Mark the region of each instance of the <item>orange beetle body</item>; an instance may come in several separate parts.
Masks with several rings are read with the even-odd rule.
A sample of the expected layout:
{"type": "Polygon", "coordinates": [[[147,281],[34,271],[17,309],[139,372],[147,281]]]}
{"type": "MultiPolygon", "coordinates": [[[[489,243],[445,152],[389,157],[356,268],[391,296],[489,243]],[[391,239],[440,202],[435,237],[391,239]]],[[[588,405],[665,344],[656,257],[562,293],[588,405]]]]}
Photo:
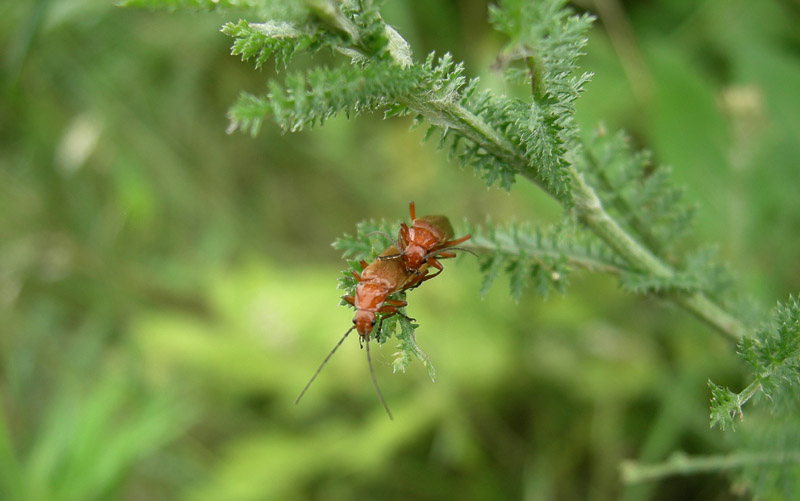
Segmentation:
{"type": "Polygon", "coordinates": [[[454,240],[454,230],[447,216],[437,215],[426,216],[418,218],[415,217],[415,205],[413,201],[408,204],[411,221],[411,228],[402,222],[398,234],[397,245],[401,252],[404,264],[409,271],[420,270],[424,263],[439,270],[428,278],[433,278],[444,270],[438,259],[455,257],[455,253],[446,250],[469,239],[469,234],[454,240]]]}
{"type": "Polygon", "coordinates": [[[407,305],[406,301],[386,299],[392,294],[415,287],[433,276],[428,276],[427,264],[423,264],[417,271],[407,270],[398,248],[393,245],[384,250],[369,266],[362,260],[363,269],[360,275],[351,271],[357,282],[354,296],[344,296],[345,301],[354,306],[357,310],[353,322],[359,335],[363,338],[367,337],[375,325],[377,313],[384,313],[390,316],[398,313],[398,309],[407,305]]]}

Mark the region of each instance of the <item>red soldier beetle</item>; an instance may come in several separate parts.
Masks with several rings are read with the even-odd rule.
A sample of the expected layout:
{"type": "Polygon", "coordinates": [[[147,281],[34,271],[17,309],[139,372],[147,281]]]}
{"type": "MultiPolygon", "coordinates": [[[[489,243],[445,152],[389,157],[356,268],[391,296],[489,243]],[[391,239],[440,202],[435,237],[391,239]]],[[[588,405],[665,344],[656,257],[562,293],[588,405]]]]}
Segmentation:
{"type": "Polygon", "coordinates": [[[363,271],[359,274],[351,270],[352,277],[357,281],[354,295],[343,296],[344,300],[356,308],[352,325],[329,353],[296,399],[295,404],[297,404],[325,365],[349,334],[355,329],[366,346],[366,354],[372,382],[380,401],[390,418],[394,419],[379,388],[371,362],[369,347],[370,334],[376,327],[380,333],[380,322],[394,315],[406,316],[398,309],[407,305],[406,301],[387,298],[392,294],[414,288],[437,275],[428,275],[427,264],[423,263],[419,270],[410,270],[406,268],[398,248],[393,245],[384,250],[370,265],[363,259],[360,263],[363,271]],[[384,315],[376,321],[378,313],[384,315]]]}
{"type": "MultiPolygon", "coordinates": [[[[415,204],[412,200],[409,204],[409,212],[411,220],[411,227],[407,226],[405,222],[401,223],[396,246],[401,250],[400,254],[407,269],[412,271],[419,270],[424,264],[436,268],[438,271],[426,279],[433,278],[442,272],[443,268],[438,259],[451,258],[457,256],[452,250],[461,250],[472,253],[469,249],[454,247],[468,239],[472,236],[466,235],[454,240],[454,230],[448,218],[442,215],[433,215],[416,218],[415,211],[415,204]]],[[[383,259],[393,258],[393,255],[387,255],[383,259]]]]}

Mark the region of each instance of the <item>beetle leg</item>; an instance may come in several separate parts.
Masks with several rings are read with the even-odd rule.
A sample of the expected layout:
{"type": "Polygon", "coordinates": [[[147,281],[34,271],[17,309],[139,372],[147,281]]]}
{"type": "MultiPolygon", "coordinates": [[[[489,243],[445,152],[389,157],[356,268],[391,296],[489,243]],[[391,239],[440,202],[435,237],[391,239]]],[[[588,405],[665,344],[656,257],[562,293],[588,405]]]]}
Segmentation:
{"type": "Polygon", "coordinates": [[[351,270],[351,274],[356,281],[357,282],[361,282],[362,280],[360,275],[355,272],[356,271],[351,270]]]}
{"type": "Polygon", "coordinates": [[[400,316],[411,322],[416,321],[416,319],[408,316],[398,310],[395,309],[395,310],[388,314],[383,316],[381,319],[381,321],[390,317],[396,315],[400,316]]]}
{"type": "Polygon", "coordinates": [[[378,310],[378,312],[384,312],[385,308],[387,314],[383,315],[378,322],[376,328],[376,340],[380,340],[379,335],[380,337],[381,328],[383,320],[387,319],[395,315],[401,316],[410,322],[415,322],[416,319],[408,316],[396,309],[397,307],[392,306],[388,307],[384,306],[384,307],[378,310]]]}
{"type": "Polygon", "coordinates": [[[396,314],[404,318],[410,322],[415,322],[416,320],[417,319],[408,316],[401,312],[397,311],[396,314]]]}
{"type": "Polygon", "coordinates": [[[399,313],[397,310],[398,307],[406,305],[404,301],[390,300],[385,301],[387,302],[398,303],[403,303],[402,305],[386,304],[378,309],[376,313],[384,313],[384,315],[380,317],[375,328],[376,336],[376,340],[380,342],[380,334],[383,320],[392,316],[399,313]]]}
{"type": "Polygon", "coordinates": [[[422,282],[427,281],[437,276],[442,273],[443,269],[440,264],[439,267],[437,267],[439,271],[433,274],[426,274],[421,277],[415,284],[414,287],[415,287],[419,286],[422,282]]]}
{"type": "Polygon", "coordinates": [[[414,201],[410,201],[409,204],[409,210],[410,218],[412,222],[416,219],[415,214],[415,205],[414,201]]]}
{"type": "Polygon", "coordinates": [[[353,306],[355,306],[355,300],[354,296],[350,295],[348,295],[341,298],[343,299],[349,304],[353,306]]]}
{"type": "Polygon", "coordinates": [[[429,280],[441,274],[443,270],[443,266],[434,257],[430,257],[425,261],[428,265],[432,266],[438,270],[437,272],[432,274],[428,274],[429,270],[425,269],[421,274],[419,270],[414,270],[418,275],[418,277],[411,281],[407,289],[415,288],[419,286],[422,282],[429,280]]]}
{"type": "Polygon", "coordinates": [[[429,265],[439,270],[434,276],[438,275],[439,272],[440,274],[443,270],[443,266],[438,262],[437,258],[433,257],[428,257],[426,261],[429,265]]]}
{"type": "MultiPolygon", "coordinates": [[[[415,270],[414,276],[403,288],[403,290],[409,290],[417,287],[424,281],[433,277],[428,275],[428,271],[426,268],[423,273],[418,271],[420,270],[415,270]]],[[[432,275],[436,277],[436,274],[432,275]]]]}

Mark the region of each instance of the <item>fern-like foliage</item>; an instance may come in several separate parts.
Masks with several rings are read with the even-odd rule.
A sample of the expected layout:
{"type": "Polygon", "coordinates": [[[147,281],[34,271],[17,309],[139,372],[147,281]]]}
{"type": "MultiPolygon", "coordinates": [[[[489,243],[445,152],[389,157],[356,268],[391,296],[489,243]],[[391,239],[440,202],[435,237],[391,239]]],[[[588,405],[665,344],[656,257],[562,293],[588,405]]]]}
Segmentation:
{"type": "Polygon", "coordinates": [[[319,39],[310,34],[299,29],[294,24],[284,21],[268,21],[264,23],[250,23],[240,19],[237,23],[226,23],[221,30],[224,34],[234,37],[235,41],[231,49],[231,55],[240,55],[243,61],[254,59],[255,67],[260,68],[273,55],[277,67],[287,65],[296,52],[309,48],[313,45],[320,45],[319,39]]]}
{"type": "MultiPolygon", "coordinates": [[[[387,247],[395,243],[396,232],[400,225],[399,221],[393,224],[383,221],[377,222],[372,220],[358,223],[356,235],[344,235],[333,242],[333,247],[343,252],[343,257],[348,260],[349,268],[343,271],[339,281],[339,288],[344,290],[347,294],[352,295],[355,289],[356,283],[350,271],[361,272],[360,259],[370,262],[387,247]]],[[[425,366],[431,379],[435,380],[435,369],[429,358],[417,345],[414,331],[420,326],[404,316],[396,315],[384,319],[379,323],[380,329],[378,339],[381,344],[395,336],[399,342],[393,365],[394,372],[400,371],[404,372],[413,359],[419,359],[425,366]]],[[[406,292],[390,295],[390,299],[406,300],[406,292]]],[[[341,299],[340,305],[353,307],[341,299]]],[[[406,315],[405,308],[401,308],[400,312],[406,315]]]]}
{"type": "Polygon", "coordinates": [[[654,164],[649,151],[633,151],[629,138],[623,133],[609,135],[601,125],[587,141],[576,163],[592,185],[607,211],[650,252],[672,266],[674,272],[657,274],[634,268],[621,275],[621,285],[627,291],[638,294],[657,294],[670,293],[685,294],[701,292],[721,300],[733,281],[730,271],[718,261],[715,248],[708,246],[681,253],[682,240],[692,223],[695,206],[686,201],[684,188],[672,182],[670,168],[654,164]]]}
{"type": "Polygon", "coordinates": [[[709,379],[708,384],[711,394],[710,423],[712,427],[718,425],[723,431],[729,428],[735,429],[736,420],[743,421],[743,412],[742,407],[752,396],[758,385],[752,385],[744,391],[740,393],[736,393],[727,388],[717,385],[709,379]]]}
{"type": "Polygon", "coordinates": [[[480,292],[484,296],[501,273],[506,273],[509,277],[511,297],[518,301],[526,287],[531,287],[544,297],[552,290],[563,294],[568,283],[569,274],[576,269],[581,269],[619,274],[626,270],[626,263],[618,258],[603,242],[580,228],[572,220],[545,228],[522,224],[510,224],[498,226],[488,222],[483,226],[470,228],[471,240],[463,246],[479,253],[480,268],[484,276],[480,292]]]}
{"type": "Polygon", "coordinates": [[[545,227],[537,227],[522,223],[515,223],[498,226],[490,223],[466,230],[474,237],[463,246],[478,253],[480,265],[484,278],[480,293],[484,296],[501,273],[509,275],[512,299],[519,300],[524,289],[531,286],[545,298],[551,289],[563,294],[568,283],[569,274],[576,269],[607,273],[618,276],[622,289],[635,294],[691,293],[701,291],[711,294],[724,289],[730,285],[732,279],[727,269],[716,262],[716,254],[713,248],[702,248],[686,257],[687,267],[670,276],[660,276],[644,273],[633,268],[616,254],[601,240],[580,226],[571,218],[561,223],[545,227]]]}
{"type": "MultiPolygon", "coordinates": [[[[438,137],[438,146],[463,165],[472,167],[487,183],[509,189],[520,176],[535,183],[566,208],[627,264],[620,269],[623,287],[635,293],[667,294],[733,339],[743,335],[743,326],[708,299],[723,281],[724,274],[704,250],[682,255],[676,242],[689,225],[693,208],[683,201],[683,192],[669,181],[669,169],[651,166],[648,155],[632,152],[623,136],[600,135],[584,142],[573,119],[575,102],[590,74],[577,70],[592,16],[573,14],[564,0],[501,0],[489,10],[492,25],[509,39],[497,62],[507,76],[530,82],[531,96],[524,99],[478,90],[479,80],[466,78],[463,66],[448,55],[429,54],[422,63],[414,60],[406,40],[382,19],[378,2],[367,0],[263,0],[226,0],[225,6],[252,9],[259,22],[226,23],[222,31],[234,38],[232,52],[260,68],[271,57],[279,67],[289,65],[296,54],[327,48],[350,59],[339,66],[314,68],[289,74],[283,83],[271,81],[266,95],[242,94],[229,112],[231,128],[257,133],[265,117],[271,117],[286,131],[297,131],[320,124],[339,113],[352,115],[367,111],[383,111],[385,117],[410,115],[414,125],[427,124],[426,141],[438,137]]],[[[487,278],[503,266],[511,271],[514,297],[529,282],[545,290],[545,270],[560,267],[520,253],[514,260],[505,255],[495,261],[483,260],[487,278]]],[[[210,0],[129,0],[132,5],[147,5],[211,7],[210,0]]]]}
{"type": "MultiPolygon", "coordinates": [[[[443,140],[452,135],[451,154],[456,151],[460,141],[464,143],[459,157],[462,163],[472,164],[489,185],[496,183],[509,190],[516,174],[521,174],[535,182],[556,199],[569,205],[570,176],[568,169],[570,162],[568,153],[578,145],[578,133],[573,121],[574,102],[590,74],[574,75],[576,63],[586,42],[586,32],[592,20],[590,16],[572,16],[561,0],[531,3],[516,0],[503,2],[490,8],[490,21],[511,39],[504,53],[511,59],[523,59],[529,64],[533,98],[526,100],[499,96],[488,92],[474,93],[478,80],[463,81],[447,86],[448,92],[433,92],[437,102],[452,102],[471,114],[465,128],[453,127],[450,122],[441,123],[435,114],[422,115],[435,127],[441,127],[443,140]],[[487,147],[484,142],[475,140],[469,127],[476,122],[499,132],[513,152],[513,158],[487,147]]],[[[457,66],[453,74],[460,74],[461,67],[457,66]]],[[[504,65],[506,57],[501,55],[504,65]]]]}
{"type": "MultiPolygon", "coordinates": [[[[498,130],[503,131],[506,138],[515,144],[519,144],[519,134],[515,125],[518,120],[516,113],[518,107],[513,100],[500,96],[496,96],[490,92],[477,92],[479,80],[477,78],[469,79],[465,78],[463,64],[454,62],[451,54],[446,53],[438,59],[435,53],[430,53],[421,67],[424,81],[417,95],[422,95],[437,103],[449,103],[472,112],[476,118],[498,130]]],[[[415,126],[428,122],[428,127],[422,142],[428,141],[438,134],[437,149],[447,149],[449,158],[457,158],[462,167],[469,166],[490,186],[496,184],[507,191],[511,187],[518,172],[508,163],[487,151],[480,142],[476,141],[462,131],[451,127],[446,116],[439,116],[435,113],[416,114],[413,124],[415,126]]],[[[388,111],[387,116],[410,113],[409,108],[401,103],[388,111]]]]}
{"type": "Polygon", "coordinates": [[[680,267],[672,276],[660,276],[632,270],[627,271],[620,276],[621,285],[624,290],[636,294],[652,294],[675,293],[684,294],[700,292],[716,297],[723,295],[729,288],[733,282],[732,274],[727,267],[719,263],[716,254],[716,249],[712,247],[701,247],[694,251],[686,254],[680,267]]]}
{"type": "MultiPolygon", "coordinates": [[[[466,78],[463,66],[446,53],[440,57],[431,52],[422,63],[414,63],[409,47],[395,30],[384,23],[374,3],[347,1],[323,9],[307,3],[307,16],[300,20],[229,24],[222,30],[234,38],[233,52],[260,67],[271,55],[284,66],[297,51],[315,51],[325,46],[352,59],[349,63],[332,68],[317,68],[289,75],[282,85],[272,80],[266,96],[243,94],[229,112],[232,128],[257,133],[264,117],[269,115],[286,131],[297,131],[320,124],[339,113],[353,114],[382,110],[385,117],[412,115],[414,125],[427,124],[424,140],[438,139],[438,147],[465,166],[471,166],[487,184],[509,189],[519,175],[533,181],[568,208],[572,206],[571,184],[584,175],[616,222],[645,248],[623,253],[628,265],[617,267],[623,288],[634,293],[659,294],[717,293],[728,277],[705,249],[681,257],[675,243],[690,224],[693,207],[684,201],[683,191],[671,183],[668,169],[652,165],[649,154],[633,152],[624,136],[599,132],[584,144],[573,120],[574,104],[590,74],[578,72],[577,61],[582,54],[592,16],[571,14],[564,0],[504,0],[490,8],[490,22],[510,40],[497,61],[510,78],[523,78],[531,84],[531,98],[521,99],[478,90],[479,80],[466,78]],[[667,265],[654,263],[647,253],[663,260],[667,265]]],[[[511,274],[512,295],[518,299],[523,287],[532,283],[542,292],[565,282],[546,278],[561,276],[560,268],[572,258],[561,256],[565,261],[543,259],[533,250],[518,249],[515,257],[497,251],[482,258],[486,289],[501,268],[511,274]]],[[[608,224],[597,224],[595,233],[614,250],[622,235],[607,234],[608,224]]]]}
{"type": "Polygon", "coordinates": [[[495,29],[508,36],[509,41],[498,61],[511,80],[517,80],[523,75],[531,84],[532,101],[520,108],[517,125],[521,132],[520,139],[530,165],[536,166],[547,190],[560,199],[569,191],[569,177],[566,172],[570,159],[568,153],[574,154],[579,144],[577,127],[573,120],[575,100],[590,77],[590,73],[577,74],[577,61],[586,43],[586,33],[593,19],[590,15],[574,16],[565,6],[567,1],[532,2],[521,0],[504,0],[490,7],[489,18],[495,29]],[[521,75],[517,67],[510,65],[516,61],[523,61],[526,68],[521,75]]]}
{"type": "Polygon", "coordinates": [[[399,342],[398,350],[395,354],[395,359],[393,363],[393,372],[405,372],[405,371],[414,358],[419,359],[425,366],[431,381],[435,381],[435,369],[428,355],[421,350],[416,343],[415,330],[419,325],[414,323],[403,317],[396,317],[396,321],[400,327],[400,331],[396,336],[399,342]]]}
{"type": "Polygon", "coordinates": [[[732,474],[733,481],[741,485],[747,486],[752,499],[775,500],[784,500],[795,499],[800,491],[800,429],[797,425],[800,417],[796,403],[793,407],[785,408],[779,413],[756,410],[748,412],[748,422],[729,437],[736,440],[739,451],[732,453],[731,456],[744,455],[741,451],[752,451],[753,459],[745,463],[740,470],[732,474]]]}
{"type": "Polygon", "coordinates": [[[651,252],[667,257],[673,252],[692,222],[695,206],[685,201],[685,190],[672,182],[669,168],[653,164],[652,157],[649,151],[633,151],[628,137],[622,132],[613,135],[607,134],[603,127],[599,127],[587,143],[579,164],[597,190],[599,196],[610,212],[644,243],[651,252]]]}
{"type": "MultiPolygon", "coordinates": [[[[269,93],[263,97],[244,94],[230,110],[231,130],[240,129],[256,134],[264,116],[272,115],[286,131],[295,131],[319,123],[344,110],[351,113],[383,108],[386,116],[413,114],[415,123],[428,122],[430,126],[426,139],[438,131],[440,135],[439,146],[444,147],[463,164],[472,166],[489,185],[497,184],[508,190],[519,173],[533,180],[561,201],[569,201],[568,151],[578,137],[572,119],[574,101],[588,75],[572,76],[591,18],[569,16],[562,0],[551,0],[540,3],[548,7],[531,10],[541,29],[528,32],[508,30],[516,43],[527,45],[540,38],[539,56],[533,57],[542,83],[532,102],[476,92],[478,81],[464,78],[463,65],[454,63],[449,53],[439,58],[430,53],[423,63],[414,64],[408,45],[391,26],[386,25],[373,2],[346,1],[339,3],[323,2],[324,9],[315,2],[304,2],[306,17],[298,19],[298,12],[270,18],[269,22],[227,24],[222,31],[235,38],[232,52],[260,67],[273,55],[277,65],[286,65],[297,52],[315,51],[324,46],[351,58],[353,66],[311,70],[304,75],[292,74],[283,85],[271,83],[269,93]]],[[[518,2],[505,2],[513,5],[509,10],[493,9],[494,18],[498,25],[505,26],[503,19],[514,14],[518,2]]]]}
{"type": "Polygon", "coordinates": [[[502,0],[489,8],[489,20],[496,30],[506,35],[509,40],[498,61],[510,74],[511,80],[519,74],[507,65],[515,60],[525,61],[529,73],[526,77],[531,81],[532,90],[538,101],[548,100],[552,103],[570,104],[576,99],[581,89],[579,84],[587,75],[576,75],[578,57],[582,55],[586,40],[585,33],[594,18],[588,15],[574,16],[566,6],[566,0],[532,2],[525,0],[502,0]]]}
{"type": "Polygon", "coordinates": [[[287,20],[294,19],[301,19],[309,15],[308,2],[301,1],[291,2],[277,0],[122,0],[121,5],[125,7],[134,7],[172,11],[181,10],[214,11],[230,11],[251,13],[266,18],[287,20]]]}
{"type": "Polygon", "coordinates": [[[255,136],[260,128],[264,116],[271,115],[284,131],[294,132],[321,124],[343,111],[349,116],[381,108],[394,97],[406,94],[416,86],[416,81],[410,75],[415,70],[402,68],[390,63],[375,63],[362,67],[344,65],[333,68],[314,68],[307,72],[289,76],[283,86],[273,81],[269,83],[270,93],[262,97],[246,93],[241,94],[237,102],[229,111],[232,129],[246,130],[255,136]]]}
{"type": "Polygon", "coordinates": [[[743,418],[742,406],[754,396],[760,394],[768,398],[777,412],[783,409],[795,409],[798,403],[798,388],[800,388],[800,298],[791,296],[785,304],[779,302],[771,322],[751,336],[743,338],[739,344],[739,354],[751,365],[753,372],[753,382],[739,394],[710,382],[712,390],[711,421],[712,425],[718,425],[723,429],[734,426],[734,418],[743,418]]]}

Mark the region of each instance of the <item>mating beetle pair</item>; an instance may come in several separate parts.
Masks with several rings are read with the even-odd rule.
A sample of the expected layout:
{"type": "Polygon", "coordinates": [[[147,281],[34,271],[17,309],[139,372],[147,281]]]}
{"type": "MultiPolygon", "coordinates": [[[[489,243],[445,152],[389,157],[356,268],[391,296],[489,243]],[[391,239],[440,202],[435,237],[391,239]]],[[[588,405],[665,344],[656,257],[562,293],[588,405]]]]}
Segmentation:
{"type": "Polygon", "coordinates": [[[366,353],[372,381],[379,398],[390,418],[391,414],[378,387],[371,364],[369,346],[370,332],[384,319],[396,314],[403,314],[398,310],[406,305],[406,301],[389,299],[390,295],[417,287],[422,283],[439,275],[444,270],[438,259],[455,257],[454,250],[467,250],[455,246],[469,239],[469,234],[454,240],[454,231],[447,216],[435,215],[416,218],[414,201],[409,204],[411,226],[401,223],[396,242],[383,251],[371,264],[361,260],[362,273],[351,272],[356,281],[355,295],[344,296],[344,300],[356,308],[353,324],[329,353],[297,398],[295,404],[299,401],[327,362],[354,328],[366,345],[366,353]],[[437,269],[435,273],[429,275],[429,266],[437,269]],[[377,314],[384,314],[378,321],[377,314]]]}

